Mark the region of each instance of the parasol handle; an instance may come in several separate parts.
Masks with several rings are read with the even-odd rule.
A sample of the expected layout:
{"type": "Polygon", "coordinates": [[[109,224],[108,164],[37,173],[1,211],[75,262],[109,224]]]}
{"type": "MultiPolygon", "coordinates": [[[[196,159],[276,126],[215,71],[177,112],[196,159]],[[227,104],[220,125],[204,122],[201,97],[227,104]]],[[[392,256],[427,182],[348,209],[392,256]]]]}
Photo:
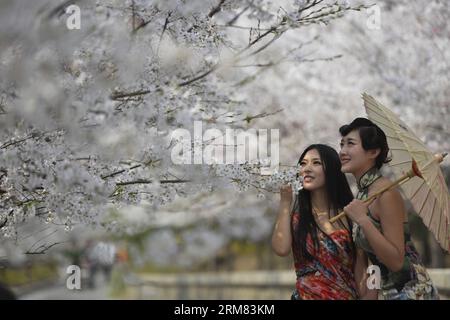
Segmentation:
{"type": "MultiPolygon", "coordinates": [[[[366,203],[369,203],[375,198],[386,191],[398,185],[400,185],[404,183],[416,175],[416,174],[413,169],[411,169],[403,176],[397,180],[393,182],[392,182],[388,185],[377,191],[365,200],[362,202],[366,203]]],[[[333,223],[339,219],[343,218],[346,214],[344,210],[343,212],[342,212],[336,216],[330,219],[330,223],[333,223]]]]}
{"type": "MultiPolygon", "coordinates": [[[[403,176],[397,180],[391,183],[385,187],[379,190],[372,195],[362,202],[369,203],[375,198],[386,191],[396,186],[404,183],[415,176],[423,177],[418,167],[416,162],[413,160],[412,164],[412,168],[403,176]]],[[[434,155],[434,159],[429,162],[424,168],[426,167],[435,161],[440,164],[449,153],[444,153],[439,153],[434,155]]],[[[332,223],[344,217],[346,213],[344,211],[329,220],[331,224],[332,223]]]]}

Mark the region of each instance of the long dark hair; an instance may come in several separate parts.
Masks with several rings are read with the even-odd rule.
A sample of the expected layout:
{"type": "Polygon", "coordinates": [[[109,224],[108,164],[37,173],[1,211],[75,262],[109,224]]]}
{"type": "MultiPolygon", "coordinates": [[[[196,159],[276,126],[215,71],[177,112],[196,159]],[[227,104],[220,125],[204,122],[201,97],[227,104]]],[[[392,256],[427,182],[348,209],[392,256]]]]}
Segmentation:
{"type": "MultiPolygon", "coordinates": [[[[353,196],[345,175],[341,170],[341,164],[338,153],[332,148],[326,145],[320,144],[314,144],[309,146],[304,150],[299,159],[298,164],[302,161],[307,152],[314,149],[317,150],[320,156],[325,176],[325,187],[330,211],[336,213],[344,208],[349,203],[353,200],[353,196]]],[[[311,235],[314,245],[314,250],[316,253],[319,245],[317,235],[319,228],[313,216],[311,200],[311,192],[302,188],[299,192],[294,204],[293,211],[298,212],[299,216],[298,225],[291,224],[293,237],[293,241],[302,259],[313,260],[312,252],[308,252],[306,240],[309,233],[311,235]]],[[[346,217],[350,230],[351,232],[352,225],[350,220],[346,217]]],[[[339,221],[344,228],[348,228],[340,221],[339,221]]],[[[325,236],[329,236],[324,232],[325,236]]]]}

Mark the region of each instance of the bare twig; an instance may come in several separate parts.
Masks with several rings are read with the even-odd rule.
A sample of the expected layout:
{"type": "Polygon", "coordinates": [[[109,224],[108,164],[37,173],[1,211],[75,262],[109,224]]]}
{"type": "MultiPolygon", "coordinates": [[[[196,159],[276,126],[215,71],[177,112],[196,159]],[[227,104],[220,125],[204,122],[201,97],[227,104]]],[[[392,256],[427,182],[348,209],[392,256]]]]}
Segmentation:
{"type": "Polygon", "coordinates": [[[25,138],[18,140],[14,140],[7,142],[0,146],[0,149],[4,149],[10,146],[12,146],[20,143],[33,138],[35,137],[34,135],[30,135],[25,138]]]}
{"type": "MultiPolygon", "coordinates": [[[[53,230],[53,231],[39,239],[35,242],[34,243],[29,249],[28,251],[32,250],[36,244],[37,245],[40,242],[54,234],[59,230],[53,230]]],[[[42,244],[41,246],[37,247],[39,248],[43,246],[42,244]]]]}
{"type": "Polygon", "coordinates": [[[160,36],[156,52],[157,57],[159,55],[159,51],[160,47],[164,34],[167,29],[167,27],[169,23],[169,19],[172,13],[172,11],[169,11],[165,20],[164,24],[163,29],[160,36]]]}
{"type": "Polygon", "coordinates": [[[141,164],[137,165],[131,167],[127,169],[123,169],[118,171],[113,172],[109,174],[101,176],[101,178],[105,180],[105,179],[115,176],[124,172],[130,170],[141,167],[143,165],[141,164]]]}
{"type": "Polygon", "coordinates": [[[245,117],[241,119],[228,122],[230,124],[235,123],[239,121],[245,121],[249,124],[252,120],[267,117],[273,115],[274,115],[283,111],[283,109],[280,109],[273,112],[264,112],[254,115],[248,115],[245,117]]]}
{"type": "Polygon", "coordinates": [[[7,214],[9,215],[3,218],[5,219],[1,222],[0,223],[0,229],[4,227],[7,223],[8,221],[8,217],[11,217],[14,211],[15,210],[9,210],[11,211],[7,214]]]}
{"type": "MultiPolygon", "coordinates": [[[[275,26],[274,26],[269,29],[264,33],[260,35],[255,39],[250,42],[247,46],[237,53],[233,60],[236,62],[240,60],[241,59],[243,59],[239,56],[246,51],[262,39],[271,33],[277,31],[277,29],[283,24],[281,23],[280,23],[275,26]]],[[[195,77],[189,80],[179,83],[179,86],[184,86],[189,85],[207,76],[222,66],[218,63],[217,63],[207,71],[202,73],[195,77]]]]}
{"type": "MultiPolygon", "coordinates": [[[[228,22],[226,24],[227,26],[231,26],[238,20],[241,15],[247,11],[250,7],[251,6],[248,6],[246,7],[234,17],[228,22]]],[[[252,0],[252,2],[251,5],[253,2],[252,0]]]]}
{"type": "Polygon", "coordinates": [[[2,96],[2,100],[0,102],[0,115],[6,114],[5,107],[6,105],[5,100],[2,96]]]}
{"type": "Polygon", "coordinates": [[[56,242],[52,244],[48,245],[43,245],[39,247],[38,247],[36,251],[31,251],[29,250],[24,253],[27,254],[31,255],[36,254],[44,254],[51,248],[56,245],[66,243],[67,241],[63,242],[56,242]],[[40,249],[41,248],[43,249],[40,249]],[[39,249],[41,250],[38,250],[39,249]]]}
{"type": "Polygon", "coordinates": [[[48,13],[47,18],[48,19],[50,19],[56,16],[60,17],[61,15],[65,14],[65,10],[69,5],[74,4],[79,1],[77,0],[67,0],[56,7],[48,13]]]}
{"type": "Polygon", "coordinates": [[[280,31],[282,32],[277,33],[272,39],[262,46],[253,52],[248,55],[247,57],[258,54],[259,53],[265,49],[274,42],[281,37],[284,32],[285,31],[280,31]]]}
{"type": "Polygon", "coordinates": [[[324,1],[322,0],[315,0],[310,3],[311,4],[304,6],[306,7],[302,7],[299,9],[299,13],[307,10],[314,6],[315,6],[320,3],[324,1]]]}
{"type": "Polygon", "coordinates": [[[149,90],[137,90],[139,91],[127,92],[116,92],[111,94],[110,98],[113,100],[119,100],[125,98],[133,97],[137,96],[144,95],[151,93],[151,91],[149,90]]]}
{"type": "Polygon", "coordinates": [[[224,3],[227,0],[220,0],[220,3],[219,1],[218,5],[211,9],[211,10],[208,15],[209,18],[211,18],[217,13],[221,11],[221,8],[224,3]]]}
{"type": "Polygon", "coordinates": [[[189,80],[179,83],[179,86],[186,86],[203,78],[207,76],[211,73],[218,69],[220,66],[220,64],[216,64],[209,70],[189,80]]]}
{"type": "Polygon", "coordinates": [[[27,235],[20,239],[18,240],[21,241],[22,241],[33,236],[37,234],[45,231],[49,229],[50,227],[51,226],[46,226],[44,229],[36,231],[37,232],[33,232],[27,235]]]}
{"type": "Polygon", "coordinates": [[[152,20],[153,19],[150,19],[146,21],[142,21],[133,31],[133,33],[135,33],[142,28],[149,24],[152,20]]]}

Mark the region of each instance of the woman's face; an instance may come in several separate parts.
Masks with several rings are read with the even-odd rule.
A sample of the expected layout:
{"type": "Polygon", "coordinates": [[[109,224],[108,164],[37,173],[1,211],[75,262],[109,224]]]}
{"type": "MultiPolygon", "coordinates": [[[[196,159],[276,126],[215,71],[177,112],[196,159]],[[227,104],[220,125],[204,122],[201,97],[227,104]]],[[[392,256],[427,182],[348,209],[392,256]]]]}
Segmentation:
{"type": "Polygon", "coordinates": [[[325,186],[325,174],[321,158],[319,153],[316,149],[312,149],[307,152],[303,158],[300,163],[300,174],[303,179],[303,188],[310,191],[316,190],[321,188],[325,186]]]}
{"type": "Polygon", "coordinates": [[[364,171],[368,165],[369,162],[373,162],[373,158],[370,152],[363,149],[362,142],[359,133],[359,131],[355,129],[349,133],[341,139],[339,156],[342,164],[341,171],[347,173],[357,174],[361,171],[364,171]]]}

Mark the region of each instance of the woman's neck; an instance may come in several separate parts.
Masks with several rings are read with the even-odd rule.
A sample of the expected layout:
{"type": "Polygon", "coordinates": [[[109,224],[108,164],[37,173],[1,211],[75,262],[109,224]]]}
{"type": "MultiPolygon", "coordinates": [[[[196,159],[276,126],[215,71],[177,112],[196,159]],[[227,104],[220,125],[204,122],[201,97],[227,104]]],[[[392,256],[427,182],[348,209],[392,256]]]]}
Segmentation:
{"type": "Polygon", "coordinates": [[[329,206],[328,201],[326,195],[326,191],[323,189],[319,189],[312,192],[311,193],[311,202],[313,209],[317,210],[319,212],[328,212],[329,210],[329,206]]]}
{"type": "Polygon", "coordinates": [[[375,164],[373,163],[371,163],[361,168],[356,172],[353,173],[354,176],[357,182],[359,181],[364,174],[372,168],[373,168],[375,164]]]}

